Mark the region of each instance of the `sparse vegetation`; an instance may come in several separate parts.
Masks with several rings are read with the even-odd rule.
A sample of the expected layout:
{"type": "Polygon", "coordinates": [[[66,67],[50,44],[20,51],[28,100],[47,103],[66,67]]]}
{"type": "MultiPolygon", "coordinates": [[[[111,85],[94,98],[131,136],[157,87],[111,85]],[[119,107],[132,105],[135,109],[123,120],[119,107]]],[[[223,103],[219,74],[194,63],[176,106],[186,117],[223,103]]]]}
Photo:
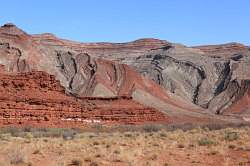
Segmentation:
{"type": "Polygon", "coordinates": [[[184,145],[182,144],[178,144],[178,146],[176,147],[180,148],[184,148],[184,145]]]}
{"type": "Polygon", "coordinates": [[[62,136],[64,140],[70,140],[74,139],[74,138],[76,134],[77,133],[71,130],[67,131],[66,131],[62,133],[62,136]]]}
{"type": "MultiPolygon", "coordinates": [[[[250,155],[249,146],[250,148],[250,127],[230,128],[215,130],[211,130],[208,128],[199,127],[188,130],[177,129],[172,131],[167,130],[163,125],[155,127],[145,125],[140,127],[136,126],[128,131],[122,130],[114,131],[112,130],[103,132],[85,131],[81,131],[73,129],[34,129],[30,128],[22,129],[7,129],[0,130],[0,149],[0,163],[5,166],[18,165],[26,166],[30,163],[37,166],[43,166],[42,161],[46,159],[49,165],[62,166],[73,165],[71,166],[86,165],[86,166],[93,165],[139,165],[137,166],[148,165],[189,165],[193,164],[203,166],[208,162],[212,165],[216,163],[217,164],[223,165],[225,158],[229,164],[234,165],[245,164],[250,162],[244,156],[250,155]],[[52,155],[56,160],[51,160],[52,155]],[[233,155],[232,158],[228,154],[233,155]],[[213,160],[214,157],[218,160],[213,160]]],[[[106,128],[102,126],[102,129],[106,128]]]]}
{"type": "Polygon", "coordinates": [[[147,132],[156,132],[161,130],[162,128],[163,130],[163,126],[162,125],[158,125],[148,124],[149,125],[144,125],[143,128],[144,131],[147,132]]]}
{"type": "Polygon", "coordinates": [[[224,139],[227,141],[233,141],[238,139],[238,133],[236,132],[230,132],[226,131],[225,134],[224,139]]]}
{"type": "Polygon", "coordinates": [[[38,149],[37,149],[32,153],[35,154],[41,154],[41,151],[38,149]]]}
{"type": "Polygon", "coordinates": [[[82,166],[83,164],[82,160],[78,159],[74,159],[71,161],[71,165],[74,166],[82,166]]]}
{"type": "Polygon", "coordinates": [[[198,140],[198,144],[201,146],[207,146],[215,144],[215,142],[207,138],[200,138],[202,139],[198,140]]]}

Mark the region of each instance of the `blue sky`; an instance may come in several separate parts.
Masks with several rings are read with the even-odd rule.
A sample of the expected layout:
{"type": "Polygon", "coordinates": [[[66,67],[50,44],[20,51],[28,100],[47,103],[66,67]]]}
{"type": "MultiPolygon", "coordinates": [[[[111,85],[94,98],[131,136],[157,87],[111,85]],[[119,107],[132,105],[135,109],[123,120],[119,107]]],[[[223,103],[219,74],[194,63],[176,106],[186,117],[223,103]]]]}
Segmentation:
{"type": "Polygon", "coordinates": [[[107,41],[110,42],[122,42],[131,41],[136,39],[149,37],[163,39],[173,42],[182,43],[188,45],[213,44],[230,42],[234,41],[250,45],[250,0],[39,0],[3,0],[0,6],[0,25],[10,21],[15,24],[27,32],[32,34],[50,32],[55,34],[60,37],[78,41],[87,42],[107,41]]]}

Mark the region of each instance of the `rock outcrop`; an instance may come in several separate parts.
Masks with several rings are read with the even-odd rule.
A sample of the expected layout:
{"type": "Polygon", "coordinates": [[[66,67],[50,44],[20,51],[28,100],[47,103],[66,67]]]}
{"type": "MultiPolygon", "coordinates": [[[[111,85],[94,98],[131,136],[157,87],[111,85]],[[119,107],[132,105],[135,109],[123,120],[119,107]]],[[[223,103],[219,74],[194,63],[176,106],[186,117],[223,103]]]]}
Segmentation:
{"type": "Polygon", "coordinates": [[[65,90],[55,78],[54,76],[41,72],[35,71],[33,72],[27,72],[12,74],[14,73],[2,72],[0,74],[0,126],[32,125],[39,127],[85,127],[90,124],[134,124],[167,122],[166,116],[162,113],[152,108],[146,107],[138,103],[133,101],[131,97],[126,96],[114,97],[110,98],[92,97],[77,98],[70,95],[65,95],[65,90]]]}
{"type": "Polygon", "coordinates": [[[189,102],[195,104],[216,114],[221,114],[234,103],[241,99],[241,95],[238,92],[243,90],[250,78],[250,47],[248,47],[238,43],[231,43],[219,45],[212,45],[192,47],[188,47],[181,45],[155,39],[143,39],[132,42],[115,44],[109,43],[77,43],[64,40],[60,40],[54,36],[49,36],[37,35],[34,39],[48,45],[56,45],[60,43],[60,46],[67,48],[71,48],[78,52],[85,52],[97,57],[115,60],[120,63],[127,64],[144,76],[153,80],[163,87],[164,87],[167,92],[171,92],[176,95],[189,102]],[[243,86],[242,82],[245,82],[243,86]]]}
{"type": "Polygon", "coordinates": [[[37,35],[33,37],[38,41],[48,46],[52,46],[59,45],[65,48],[70,48],[78,52],[84,52],[97,57],[114,60],[120,63],[127,64],[144,76],[153,80],[164,88],[167,92],[171,92],[176,95],[189,102],[197,105],[214,113],[220,114],[234,103],[242,98],[237,93],[244,88],[241,82],[247,82],[250,78],[250,47],[248,47],[238,43],[231,43],[219,45],[212,45],[192,47],[188,47],[181,45],[155,39],[143,39],[132,42],[115,44],[109,43],[83,43],[71,42],[66,40],[62,40],[50,35],[37,35]]]}
{"type": "MultiPolygon", "coordinates": [[[[173,100],[163,88],[153,81],[140,75],[140,74],[127,65],[105,59],[102,57],[98,57],[102,54],[94,54],[93,56],[81,49],[77,50],[78,46],[77,43],[58,39],[52,35],[48,34],[31,36],[19,29],[13,25],[9,26],[4,25],[0,31],[0,42],[2,46],[0,50],[0,61],[6,68],[10,72],[23,72],[35,70],[38,71],[45,71],[45,72],[55,76],[66,89],[66,92],[78,97],[82,97],[86,96],[93,97],[133,96],[133,99],[143,104],[151,106],[153,105],[149,101],[154,101],[154,106],[161,105],[157,103],[167,104],[172,106],[172,110],[182,107],[181,102],[176,99],[173,100]],[[18,32],[14,36],[10,35],[13,31],[18,32]]],[[[122,49],[129,50],[133,48],[130,53],[135,55],[136,50],[140,48],[139,55],[146,50],[161,47],[165,42],[158,40],[146,39],[133,42],[129,44],[117,44],[118,50],[115,50],[118,54],[122,49]]],[[[87,44],[87,48],[93,49],[96,53],[100,50],[100,46],[97,44],[87,44]]],[[[106,47],[111,47],[107,50],[112,50],[112,44],[102,43],[106,47]]]]}
{"type": "Polygon", "coordinates": [[[165,88],[176,94],[186,100],[198,105],[215,113],[221,113],[232,104],[241,97],[238,92],[246,86],[249,86],[250,72],[250,51],[245,48],[245,52],[239,52],[239,54],[224,54],[220,53],[212,55],[207,55],[207,52],[196,49],[178,45],[172,45],[172,47],[168,49],[160,49],[149,52],[142,56],[136,58],[132,66],[138,71],[142,73],[146,76],[154,80],[165,88]]]}
{"type": "MultiPolygon", "coordinates": [[[[243,100],[247,100],[250,75],[250,48],[238,43],[232,43],[220,45],[189,47],[180,44],[176,44],[161,40],[155,39],[142,39],[126,43],[81,43],[58,38],[52,34],[30,35],[21,30],[12,24],[6,24],[0,28],[0,64],[4,65],[6,70],[10,73],[25,73],[35,71],[43,71],[55,77],[65,89],[65,93],[69,96],[76,98],[88,97],[99,98],[116,98],[120,96],[127,96],[130,98],[129,102],[137,102],[157,109],[173,117],[191,117],[195,119],[209,118],[216,118],[212,115],[221,114],[233,114],[230,108],[243,100]]],[[[247,103],[240,111],[240,115],[249,116],[247,103]]]]}

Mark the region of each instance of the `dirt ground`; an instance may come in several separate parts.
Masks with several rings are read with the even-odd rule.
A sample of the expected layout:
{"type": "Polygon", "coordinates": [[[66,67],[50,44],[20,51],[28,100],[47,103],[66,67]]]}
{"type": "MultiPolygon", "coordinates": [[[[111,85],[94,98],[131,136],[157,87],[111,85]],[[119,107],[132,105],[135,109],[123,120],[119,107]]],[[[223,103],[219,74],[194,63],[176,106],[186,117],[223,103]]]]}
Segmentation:
{"type": "Polygon", "coordinates": [[[240,128],[229,128],[211,131],[198,128],[187,131],[177,130],[171,132],[163,130],[155,132],[148,132],[144,131],[136,132],[108,132],[104,133],[90,132],[79,133],[71,137],[71,135],[64,137],[50,137],[38,136],[31,132],[27,132],[21,137],[15,137],[10,133],[2,133],[0,136],[0,166],[8,166],[12,165],[25,166],[98,166],[210,166],[250,166],[250,127],[244,127],[240,128]]]}

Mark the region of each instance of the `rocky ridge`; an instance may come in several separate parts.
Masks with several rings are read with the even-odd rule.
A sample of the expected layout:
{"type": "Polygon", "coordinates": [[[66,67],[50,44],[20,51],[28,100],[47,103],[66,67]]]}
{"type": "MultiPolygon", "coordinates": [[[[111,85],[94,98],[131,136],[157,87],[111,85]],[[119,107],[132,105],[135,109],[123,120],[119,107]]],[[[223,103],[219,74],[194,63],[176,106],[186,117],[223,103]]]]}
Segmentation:
{"type": "MultiPolygon", "coordinates": [[[[65,88],[63,94],[82,101],[96,100],[100,107],[112,110],[112,102],[114,98],[118,101],[113,104],[122,108],[117,113],[111,111],[114,116],[119,112],[126,112],[124,107],[132,108],[139,112],[135,103],[149,109],[156,110],[152,114],[153,119],[148,118],[147,111],[141,111],[142,117],[144,113],[147,118],[142,118],[135,116],[137,120],[142,122],[153,121],[167,121],[160,118],[161,117],[168,116],[168,122],[192,122],[196,121],[205,122],[232,120],[227,118],[229,115],[243,120],[249,118],[249,102],[248,98],[250,69],[250,52],[249,47],[236,43],[232,43],[220,45],[190,47],[161,40],[155,39],[142,39],[126,43],[81,43],[58,38],[52,34],[30,35],[11,24],[6,24],[0,28],[0,64],[4,65],[5,71],[18,77],[19,73],[28,73],[33,75],[35,71],[41,71],[55,76],[55,79],[60,81],[60,84],[65,88]],[[238,108],[237,103],[244,103],[239,112],[232,108],[238,108]],[[225,114],[227,117],[221,116],[216,116],[216,114],[225,114]],[[110,103],[111,107],[102,103],[110,103]],[[131,103],[131,107],[127,103],[131,103]]],[[[122,119],[125,118],[126,123],[130,121],[135,124],[136,120],[126,119],[129,114],[123,114],[124,117],[117,116],[122,119]]],[[[44,101],[47,102],[60,99],[59,95],[44,101]]],[[[92,114],[101,114],[97,109],[92,114]]],[[[118,123],[125,123],[124,121],[115,120],[118,123]]],[[[70,109],[65,106],[66,110],[70,109]]]]}
{"type": "MultiPolygon", "coordinates": [[[[132,42],[115,44],[109,43],[80,43],[61,40],[53,36],[53,42],[48,43],[48,38],[41,35],[34,38],[47,44],[56,43],[61,42],[61,46],[74,49],[75,51],[88,53],[94,56],[106,59],[111,59],[130,66],[144,76],[153,80],[160,85],[167,91],[182,98],[184,100],[199,106],[216,114],[221,114],[226,110],[230,110],[230,106],[242,98],[247,91],[249,86],[250,72],[250,47],[244,45],[239,43],[230,43],[218,45],[212,45],[189,47],[183,45],[155,39],[143,39],[132,42]]],[[[239,112],[243,112],[246,110],[242,110],[239,112]]]]}

